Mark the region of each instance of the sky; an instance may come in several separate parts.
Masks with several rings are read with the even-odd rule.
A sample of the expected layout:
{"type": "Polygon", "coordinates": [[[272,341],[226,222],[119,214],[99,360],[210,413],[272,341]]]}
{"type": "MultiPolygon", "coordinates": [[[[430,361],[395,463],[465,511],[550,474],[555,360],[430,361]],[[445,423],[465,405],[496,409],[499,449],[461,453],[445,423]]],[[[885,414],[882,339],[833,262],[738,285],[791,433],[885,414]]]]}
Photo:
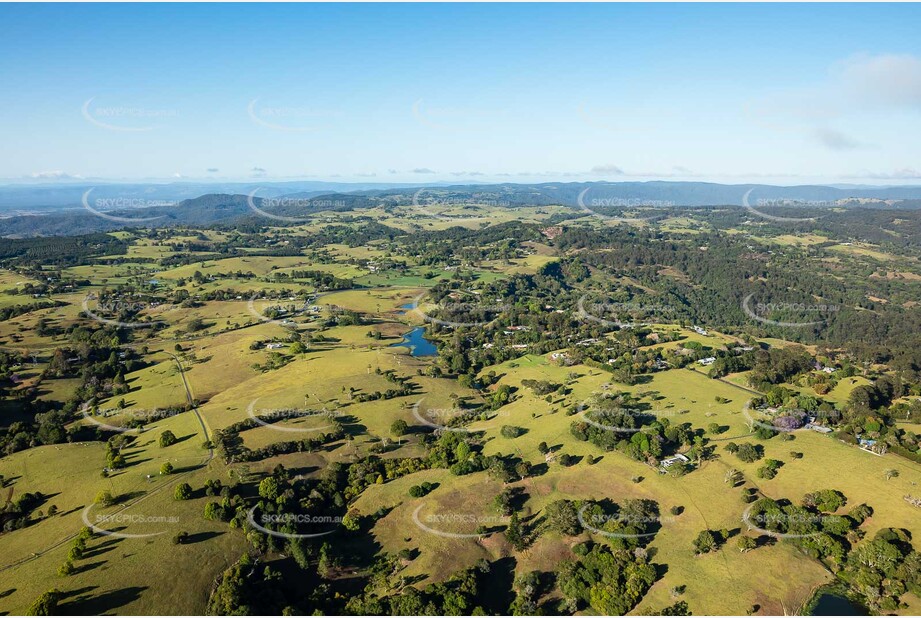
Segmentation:
{"type": "Polygon", "coordinates": [[[28,5],[4,4],[0,6],[0,179],[7,183],[90,179],[129,180],[327,180],[405,183],[588,180],[698,180],[737,183],[921,184],[921,5],[813,4],[809,5],[571,4],[312,4],[28,5]]]}

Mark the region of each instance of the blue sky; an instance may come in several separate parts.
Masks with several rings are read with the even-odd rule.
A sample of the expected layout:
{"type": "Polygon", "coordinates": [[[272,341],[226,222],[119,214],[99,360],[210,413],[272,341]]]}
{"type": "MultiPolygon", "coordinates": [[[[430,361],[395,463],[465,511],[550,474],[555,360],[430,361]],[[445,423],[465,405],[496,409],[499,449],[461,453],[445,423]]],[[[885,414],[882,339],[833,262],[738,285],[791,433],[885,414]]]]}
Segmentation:
{"type": "Polygon", "coordinates": [[[687,179],[738,182],[921,184],[921,7],[914,5],[635,5],[478,4],[328,5],[4,5],[0,5],[0,140],[0,177],[6,180],[88,178],[127,179],[330,179],[386,182],[687,179]]]}

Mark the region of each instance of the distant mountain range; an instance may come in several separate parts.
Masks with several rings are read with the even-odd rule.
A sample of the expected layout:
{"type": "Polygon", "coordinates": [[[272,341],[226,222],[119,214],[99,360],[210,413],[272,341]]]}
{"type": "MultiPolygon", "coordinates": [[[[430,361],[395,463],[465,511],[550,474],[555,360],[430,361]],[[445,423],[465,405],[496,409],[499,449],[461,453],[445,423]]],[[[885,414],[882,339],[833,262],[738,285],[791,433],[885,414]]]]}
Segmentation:
{"type": "Polygon", "coordinates": [[[24,236],[78,234],[140,226],[207,225],[218,223],[266,223],[264,212],[283,221],[324,210],[352,210],[384,205],[423,203],[429,199],[468,201],[512,207],[531,205],[560,205],[578,207],[580,201],[585,205],[617,206],[668,205],[689,207],[712,206],[742,206],[744,198],[751,205],[826,207],[830,206],[913,209],[921,207],[921,187],[851,187],[812,185],[790,187],[752,184],[728,185],[714,183],[653,181],[649,182],[617,182],[398,186],[375,183],[333,183],[315,182],[207,184],[198,183],[79,185],[15,185],[0,187],[0,236],[24,236]]]}

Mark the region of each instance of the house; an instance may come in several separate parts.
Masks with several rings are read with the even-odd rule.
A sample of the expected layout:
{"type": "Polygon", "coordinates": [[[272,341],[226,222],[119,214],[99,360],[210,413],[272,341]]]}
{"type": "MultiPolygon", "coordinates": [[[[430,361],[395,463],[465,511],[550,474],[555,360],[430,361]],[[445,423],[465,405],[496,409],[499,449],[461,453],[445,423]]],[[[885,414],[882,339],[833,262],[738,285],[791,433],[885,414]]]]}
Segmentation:
{"type": "Polygon", "coordinates": [[[681,454],[677,454],[673,456],[665,459],[660,462],[660,468],[666,469],[673,465],[677,463],[690,463],[690,459],[681,454]]]}
{"type": "Polygon", "coordinates": [[[805,425],[805,429],[809,429],[823,434],[827,434],[833,431],[831,428],[819,425],[813,423],[809,423],[805,425]]]}
{"type": "Polygon", "coordinates": [[[266,345],[266,349],[272,350],[277,349],[279,349],[285,347],[285,344],[279,343],[270,343],[266,345]]]}
{"type": "Polygon", "coordinates": [[[713,364],[717,358],[713,357],[707,357],[702,359],[701,359],[697,362],[701,365],[705,366],[709,366],[713,364]]]}
{"type": "Polygon", "coordinates": [[[694,326],[693,325],[692,330],[698,334],[703,336],[707,336],[708,332],[704,329],[698,326],[694,326]]]}

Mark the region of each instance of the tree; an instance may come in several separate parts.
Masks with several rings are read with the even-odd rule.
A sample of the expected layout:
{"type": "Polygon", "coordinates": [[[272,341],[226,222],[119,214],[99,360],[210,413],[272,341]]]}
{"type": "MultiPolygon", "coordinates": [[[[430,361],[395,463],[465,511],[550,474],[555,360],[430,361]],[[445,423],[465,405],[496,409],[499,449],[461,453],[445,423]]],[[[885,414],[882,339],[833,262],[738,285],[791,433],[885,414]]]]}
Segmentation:
{"type": "Polygon", "coordinates": [[[728,470],[725,476],[724,481],[732,487],[735,487],[740,484],[744,482],[744,476],[742,472],[738,470],[733,468],[733,469],[728,470]]]}
{"type": "Polygon", "coordinates": [[[108,490],[104,490],[99,492],[96,496],[95,501],[96,504],[100,504],[104,506],[110,506],[116,502],[116,497],[108,490]]]}
{"type": "Polygon", "coordinates": [[[751,537],[742,535],[738,541],[738,545],[740,552],[744,553],[753,549],[757,548],[757,543],[755,539],[751,537]]]}
{"type": "Polygon", "coordinates": [[[170,475],[175,470],[170,462],[164,462],[160,469],[160,475],[170,475]]]}
{"type": "Polygon", "coordinates": [[[573,502],[566,500],[558,500],[548,504],[545,508],[544,513],[546,517],[548,526],[564,535],[571,536],[575,536],[584,531],[578,517],[578,510],[573,502]]]}
{"type": "Polygon", "coordinates": [[[737,457],[744,462],[749,463],[756,461],[762,457],[763,449],[762,447],[753,445],[749,443],[744,443],[739,445],[736,454],[737,457]]]}
{"type": "Polygon", "coordinates": [[[56,589],[52,589],[42,594],[30,607],[26,614],[30,616],[52,616],[57,615],[58,604],[62,595],[60,591],[56,589]]]}
{"type": "Polygon", "coordinates": [[[398,419],[392,423],[390,428],[391,434],[395,437],[399,438],[407,433],[408,429],[408,424],[403,419],[398,419]]]}
{"type": "Polygon", "coordinates": [[[192,488],[189,483],[181,483],[175,487],[174,492],[174,499],[182,501],[190,499],[192,496],[193,492],[192,488]]]}
{"type": "Polygon", "coordinates": [[[342,525],[346,530],[354,532],[360,530],[361,516],[357,511],[349,511],[342,519],[342,525]]]}
{"type": "Polygon", "coordinates": [[[178,441],[175,435],[169,429],[160,434],[159,441],[159,446],[163,448],[170,446],[178,441]]]}
{"type": "Polygon", "coordinates": [[[267,500],[275,501],[280,493],[278,481],[275,478],[270,476],[262,480],[259,485],[258,491],[260,496],[267,500]]]}
{"type": "Polygon", "coordinates": [[[887,469],[885,472],[885,476],[887,481],[899,476],[899,471],[896,469],[887,469]]]}
{"type": "Polygon", "coordinates": [[[64,562],[58,570],[58,574],[63,577],[71,575],[75,572],[75,568],[72,561],[68,559],[68,560],[64,562]]]}
{"type": "Polygon", "coordinates": [[[527,543],[522,524],[520,522],[517,513],[513,512],[510,518],[507,526],[505,532],[506,539],[515,550],[520,551],[526,547],[527,543]]]}
{"type": "Polygon", "coordinates": [[[718,543],[716,538],[712,532],[708,530],[701,531],[693,543],[697,554],[710,553],[708,552],[715,551],[718,547],[718,543]]]}

